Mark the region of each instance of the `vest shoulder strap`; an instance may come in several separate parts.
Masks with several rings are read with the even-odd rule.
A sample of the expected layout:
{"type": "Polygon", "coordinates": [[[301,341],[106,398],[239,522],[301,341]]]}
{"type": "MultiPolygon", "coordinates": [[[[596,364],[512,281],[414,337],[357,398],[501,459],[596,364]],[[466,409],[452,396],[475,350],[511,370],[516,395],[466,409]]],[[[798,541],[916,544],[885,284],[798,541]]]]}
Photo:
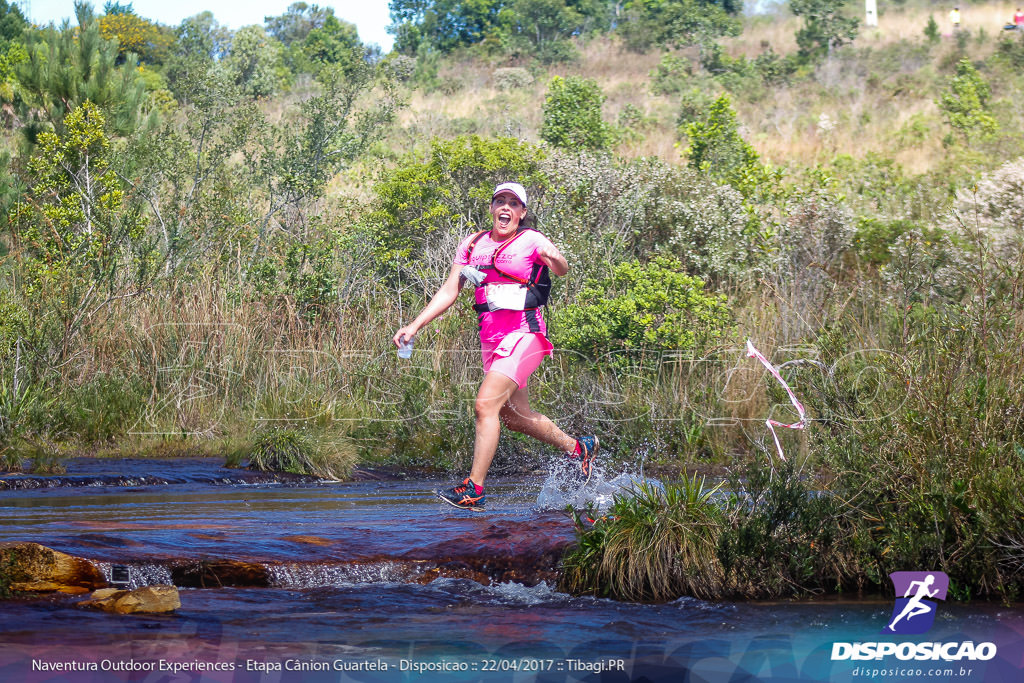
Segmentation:
{"type": "Polygon", "coordinates": [[[489,232],[488,230],[482,230],[475,235],[470,242],[468,246],[467,257],[467,262],[472,254],[474,248],[478,241],[483,238],[483,236],[489,232]]]}

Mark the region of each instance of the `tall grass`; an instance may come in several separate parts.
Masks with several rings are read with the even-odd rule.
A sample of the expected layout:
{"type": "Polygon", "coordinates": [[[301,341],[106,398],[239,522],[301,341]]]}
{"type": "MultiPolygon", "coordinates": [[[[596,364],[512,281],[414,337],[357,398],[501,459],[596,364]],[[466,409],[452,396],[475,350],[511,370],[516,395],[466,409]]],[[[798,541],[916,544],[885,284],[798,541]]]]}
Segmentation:
{"type": "Polygon", "coordinates": [[[263,471],[310,475],[329,480],[338,480],[348,478],[357,460],[356,450],[350,440],[328,439],[325,434],[311,433],[307,430],[275,426],[255,434],[250,448],[238,451],[229,460],[229,464],[248,456],[248,468],[263,471]]]}
{"type": "Polygon", "coordinates": [[[561,583],[564,589],[576,593],[590,593],[622,600],[643,601],[664,601],[683,595],[712,598],[722,594],[724,575],[715,555],[716,540],[724,520],[720,508],[711,500],[717,488],[706,489],[704,479],[694,476],[679,483],[661,488],[642,482],[629,494],[617,496],[607,515],[580,531],[578,545],[564,557],[561,583]]]}

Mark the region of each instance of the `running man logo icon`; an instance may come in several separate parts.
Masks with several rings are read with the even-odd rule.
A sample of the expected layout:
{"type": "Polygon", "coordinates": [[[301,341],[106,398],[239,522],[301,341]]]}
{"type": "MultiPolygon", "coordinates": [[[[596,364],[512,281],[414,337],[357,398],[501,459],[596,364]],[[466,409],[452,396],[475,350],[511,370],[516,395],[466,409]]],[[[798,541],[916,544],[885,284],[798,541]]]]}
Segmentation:
{"type": "Polygon", "coordinates": [[[948,576],[942,572],[911,572],[894,572],[890,574],[897,596],[890,621],[882,633],[908,635],[927,633],[933,624],[937,605],[932,599],[945,601],[949,582],[948,576]]]}

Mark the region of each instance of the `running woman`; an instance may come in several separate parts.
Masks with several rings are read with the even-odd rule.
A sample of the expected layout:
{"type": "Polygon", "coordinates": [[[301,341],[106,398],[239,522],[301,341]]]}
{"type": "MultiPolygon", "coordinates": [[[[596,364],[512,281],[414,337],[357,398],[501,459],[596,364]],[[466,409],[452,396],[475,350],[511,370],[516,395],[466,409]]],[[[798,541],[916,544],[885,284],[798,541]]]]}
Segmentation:
{"type": "Polygon", "coordinates": [[[546,236],[525,224],[528,203],[526,189],[518,183],[502,183],[495,188],[489,208],[493,221],[491,228],[469,235],[460,243],[448,278],[416,318],[393,335],[397,347],[453,305],[466,279],[482,278],[475,292],[474,310],[478,313],[484,377],[475,401],[475,441],[472,467],[468,477],[451,488],[437,491],[438,498],[458,508],[482,511],[485,504],[484,481],[497,448],[501,424],[514,431],[523,433],[563,451],[574,463],[583,484],[589,481],[599,446],[597,436],[570,437],[545,416],[530,409],[527,380],[553,348],[547,337],[541,307],[546,303],[550,285],[549,271],[557,276],[565,276],[569,263],[546,236]]]}

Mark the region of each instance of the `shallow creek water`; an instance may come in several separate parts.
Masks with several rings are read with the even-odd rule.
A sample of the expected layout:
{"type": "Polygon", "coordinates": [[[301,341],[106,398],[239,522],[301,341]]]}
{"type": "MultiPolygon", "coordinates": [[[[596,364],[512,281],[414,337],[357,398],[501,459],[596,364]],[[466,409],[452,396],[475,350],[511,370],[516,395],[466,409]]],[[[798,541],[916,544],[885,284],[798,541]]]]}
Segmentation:
{"type": "MultiPolygon", "coordinates": [[[[180,587],[181,609],[167,616],[119,616],[75,607],[76,598],[49,596],[0,602],[0,681],[658,681],[858,681],[872,678],[870,670],[892,670],[878,680],[1024,681],[1024,616],[1018,606],[942,604],[933,630],[912,640],[993,642],[999,649],[995,658],[981,662],[832,661],[833,643],[894,640],[879,634],[893,608],[890,601],[820,601],[769,603],[715,603],[685,598],[667,604],[647,605],[568,595],[555,590],[557,559],[574,537],[572,521],[557,508],[562,501],[544,477],[489,481],[487,513],[467,513],[443,505],[430,494],[443,481],[367,481],[328,483],[227,470],[208,460],[73,461],[65,477],[0,477],[0,541],[31,541],[98,562],[108,576],[113,565],[127,566],[132,586],[172,583],[180,587]]],[[[605,502],[623,481],[600,481],[587,494],[605,502]]]]}

